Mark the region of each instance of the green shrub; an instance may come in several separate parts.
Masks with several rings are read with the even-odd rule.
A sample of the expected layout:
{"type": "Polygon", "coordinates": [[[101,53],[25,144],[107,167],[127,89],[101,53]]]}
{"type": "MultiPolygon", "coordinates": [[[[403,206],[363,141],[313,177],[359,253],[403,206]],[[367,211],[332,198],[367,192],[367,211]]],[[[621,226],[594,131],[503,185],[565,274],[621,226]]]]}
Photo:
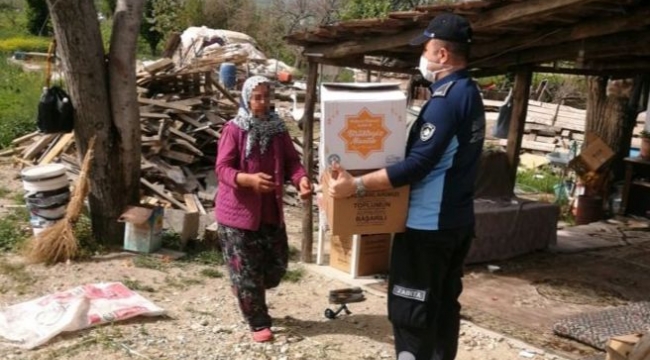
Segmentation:
{"type": "Polygon", "coordinates": [[[18,67],[10,64],[5,61],[6,55],[0,54],[0,71],[3,75],[0,78],[0,148],[6,147],[16,138],[36,130],[36,122],[37,108],[44,82],[44,74],[41,72],[24,72],[18,67]]]}
{"type": "Polygon", "coordinates": [[[31,34],[38,35],[46,35],[52,33],[52,28],[47,4],[45,0],[26,0],[27,5],[26,9],[27,25],[27,29],[31,34]]]}
{"type": "Polygon", "coordinates": [[[538,169],[519,169],[517,176],[517,186],[522,190],[526,192],[554,194],[554,185],[561,183],[561,178],[546,167],[543,167],[538,169]]]}
{"type": "Polygon", "coordinates": [[[0,39],[0,53],[12,53],[16,51],[35,52],[47,52],[51,39],[42,37],[23,35],[25,36],[15,36],[10,38],[4,39],[0,39]]]}

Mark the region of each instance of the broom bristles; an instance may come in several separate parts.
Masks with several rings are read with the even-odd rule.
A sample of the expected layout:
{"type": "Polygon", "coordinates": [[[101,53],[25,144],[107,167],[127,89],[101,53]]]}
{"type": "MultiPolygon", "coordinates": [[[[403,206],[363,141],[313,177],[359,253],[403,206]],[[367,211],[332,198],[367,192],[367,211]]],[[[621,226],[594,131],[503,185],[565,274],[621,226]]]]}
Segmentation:
{"type": "Polygon", "coordinates": [[[68,205],[65,218],[69,220],[69,222],[76,223],[83,209],[85,199],[89,193],[90,187],[88,179],[91,163],[94,157],[94,146],[95,138],[93,137],[90,142],[88,150],[84,158],[77,184],[73,191],[70,202],[68,205]]]}
{"type": "Polygon", "coordinates": [[[94,156],[94,150],[95,136],[89,142],[88,149],[84,157],[77,184],[73,191],[70,201],[66,209],[66,214],[64,218],[60,220],[52,226],[45,229],[37,235],[32,237],[29,242],[26,249],[26,256],[28,261],[37,263],[42,262],[50,264],[67,260],[76,257],[79,247],[78,242],[74,234],[74,227],[82,211],[84,205],[84,201],[90,190],[88,178],[92,160],[94,156]]]}
{"type": "Polygon", "coordinates": [[[32,238],[27,248],[27,258],[30,262],[37,263],[43,262],[48,264],[67,260],[75,255],[78,249],[78,244],[72,232],[72,226],[63,219],[52,226],[45,229],[36,236],[32,238]]]}

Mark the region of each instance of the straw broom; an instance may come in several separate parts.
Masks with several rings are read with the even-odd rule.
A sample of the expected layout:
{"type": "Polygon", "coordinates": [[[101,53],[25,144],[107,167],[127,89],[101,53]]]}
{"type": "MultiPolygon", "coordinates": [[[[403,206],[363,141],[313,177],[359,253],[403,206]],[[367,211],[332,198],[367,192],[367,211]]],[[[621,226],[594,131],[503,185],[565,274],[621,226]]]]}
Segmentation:
{"type": "Polygon", "coordinates": [[[52,226],[45,229],[37,235],[31,238],[26,249],[26,258],[31,262],[38,263],[43,262],[49,264],[66,261],[75,257],[78,253],[78,241],[74,233],[74,227],[80,216],[84,205],[84,201],[89,192],[90,188],[88,178],[92,160],[94,156],[94,152],[95,136],[89,142],[88,149],[84,157],[80,173],[75,187],[72,193],[70,201],[66,209],[65,217],[52,226]]]}

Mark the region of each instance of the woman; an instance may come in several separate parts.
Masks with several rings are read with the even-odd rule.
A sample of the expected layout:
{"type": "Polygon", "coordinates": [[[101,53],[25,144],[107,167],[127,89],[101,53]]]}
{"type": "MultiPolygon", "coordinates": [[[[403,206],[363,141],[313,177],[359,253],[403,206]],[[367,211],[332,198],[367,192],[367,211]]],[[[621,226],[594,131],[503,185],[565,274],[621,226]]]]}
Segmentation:
{"type": "Polygon", "coordinates": [[[271,321],[265,299],[265,290],[278,286],[287,269],[288,257],[288,245],[283,213],[283,183],[290,179],[304,198],[311,195],[311,184],[303,167],[282,119],[271,108],[272,87],[269,80],[259,75],[246,80],[243,86],[240,108],[236,117],[224,126],[219,144],[216,170],[219,186],[216,202],[216,219],[219,225],[218,234],[229,270],[234,293],[238,299],[240,308],[250,327],[254,341],[261,342],[272,340],[271,321]]]}

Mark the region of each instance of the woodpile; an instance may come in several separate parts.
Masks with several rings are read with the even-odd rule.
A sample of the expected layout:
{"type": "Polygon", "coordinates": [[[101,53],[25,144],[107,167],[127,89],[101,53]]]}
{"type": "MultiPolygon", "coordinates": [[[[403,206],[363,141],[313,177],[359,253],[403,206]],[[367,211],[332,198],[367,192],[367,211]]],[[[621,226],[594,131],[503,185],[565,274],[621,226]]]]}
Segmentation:
{"type": "MultiPolygon", "coordinates": [[[[142,138],[141,180],[142,204],[157,205],[207,214],[206,209],[212,208],[217,185],[214,173],[217,145],[223,125],[235,115],[238,107],[235,93],[230,93],[218,83],[213,71],[175,70],[171,59],[163,58],[145,67],[137,73],[138,97],[142,138]]],[[[23,166],[31,166],[59,162],[66,164],[70,178],[75,179],[79,174],[79,166],[73,133],[59,134],[44,134],[35,132],[13,140],[11,148],[0,153],[3,156],[12,156],[15,162],[23,166]]],[[[291,204],[298,204],[297,193],[291,187],[284,200],[291,204]]],[[[302,146],[296,137],[293,142],[301,154],[302,146]]]]}
{"type": "Polygon", "coordinates": [[[525,128],[525,133],[522,145],[522,149],[548,153],[558,151],[564,152],[569,150],[572,141],[584,142],[586,111],[562,105],[535,101],[529,101],[528,113],[525,128]]]}
{"type": "MultiPolygon", "coordinates": [[[[576,141],[580,144],[585,140],[586,110],[578,109],[565,105],[529,100],[524,135],[522,142],[522,150],[541,153],[562,152],[568,152],[572,142],[576,141]]],[[[502,105],[503,101],[498,101],[483,99],[487,111],[498,111],[498,107],[502,105]]],[[[643,127],[643,119],[641,115],[637,120],[637,125],[634,131],[635,138],[632,142],[633,148],[643,127]]],[[[497,141],[499,146],[507,146],[507,139],[501,139],[497,141]]]]}

